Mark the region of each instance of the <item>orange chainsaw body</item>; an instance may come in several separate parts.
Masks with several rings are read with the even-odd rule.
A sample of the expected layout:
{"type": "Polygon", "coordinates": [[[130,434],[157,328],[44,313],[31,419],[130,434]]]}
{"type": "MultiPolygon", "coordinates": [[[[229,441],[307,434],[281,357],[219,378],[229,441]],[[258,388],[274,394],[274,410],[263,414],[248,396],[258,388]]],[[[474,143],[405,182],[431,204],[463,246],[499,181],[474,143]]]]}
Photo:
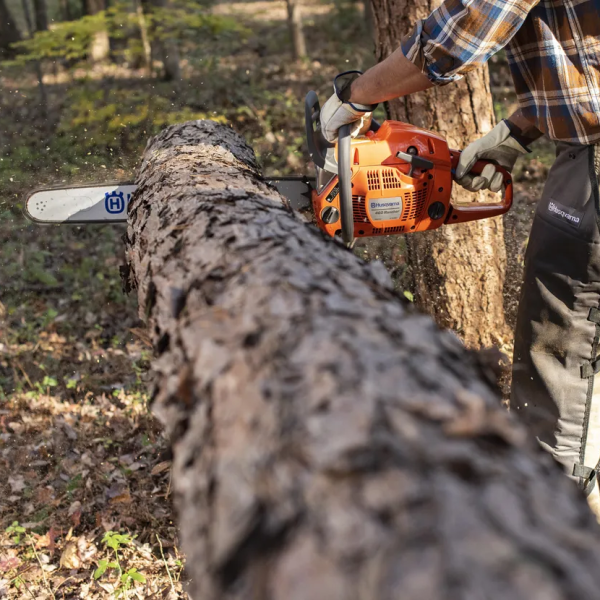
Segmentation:
{"type": "MultiPolygon", "coordinates": [[[[447,142],[441,135],[401,122],[388,120],[375,132],[370,130],[365,136],[354,138],[351,142],[351,182],[354,229],[354,237],[364,237],[415,232],[438,228],[445,223],[455,223],[490,217],[507,211],[512,200],[512,184],[507,173],[505,201],[501,204],[470,204],[454,206],[450,202],[453,178],[452,171],[457,164],[460,153],[449,149],[447,142]],[[399,152],[425,159],[432,164],[429,168],[419,169],[397,156],[399,152]]],[[[336,175],[323,188],[312,191],[312,202],[317,225],[332,237],[340,231],[340,222],[327,217],[340,212],[339,180],[336,175]]]]}

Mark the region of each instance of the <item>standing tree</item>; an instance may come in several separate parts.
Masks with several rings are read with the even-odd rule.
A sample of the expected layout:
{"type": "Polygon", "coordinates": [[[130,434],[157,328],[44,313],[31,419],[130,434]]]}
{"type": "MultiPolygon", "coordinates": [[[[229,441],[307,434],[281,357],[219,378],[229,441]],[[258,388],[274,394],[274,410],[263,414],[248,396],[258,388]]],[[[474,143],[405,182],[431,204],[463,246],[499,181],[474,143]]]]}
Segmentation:
{"type": "MultiPolygon", "coordinates": [[[[45,86],[43,80],[43,73],[41,61],[37,59],[33,61],[33,62],[38,82],[38,87],[40,94],[40,105],[43,115],[47,117],[48,111],[48,100],[45,86]]],[[[22,0],[22,6],[27,28],[27,35],[30,39],[35,33],[36,29],[32,17],[28,0],[22,0]]],[[[35,6],[37,11],[37,3],[35,6]]],[[[37,13],[36,15],[36,21],[37,19],[37,13]]]]}
{"type": "Polygon", "coordinates": [[[73,20],[73,15],[71,7],[69,0],[60,0],[60,5],[61,17],[63,21],[69,21],[73,20]]]}
{"type": "Polygon", "coordinates": [[[142,43],[144,58],[144,62],[148,72],[148,76],[152,74],[152,57],[151,46],[149,38],[149,33],[147,21],[143,6],[140,0],[134,0],[134,4],[142,43]]]}
{"type": "MultiPolygon", "coordinates": [[[[443,228],[424,234],[406,237],[411,279],[417,302],[421,308],[432,315],[440,325],[456,330],[468,345],[477,346],[494,344],[506,339],[509,334],[503,307],[503,289],[506,259],[501,217],[482,221],[443,228]]],[[[488,132],[495,124],[487,67],[468,73],[459,83],[433,89],[388,103],[391,118],[410,122],[415,125],[440,132],[447,137],[451,147],[462,149],[470,142],[488,132]]],[[[383,59],[398,47],[402,36],[408,32],[417,19],[424,18],[439,4],[439,0],[427,0],[416,2],[409,0],[372,0],[377,53],[379,60],[383,59]]],[[[473,194],[455,186],[452,202],[483,201],[473,194]]],[[[490,196],[489,192],[478,192],[490,196]]]]}
{"type": "Polygon", "coordinates": [[[14,54],[11,45],[22,40],[21,35],[16,22],[5,0],[0,0],[0,50],[5,54],[11,55],[14,54]]]}
{"type": "Polygon", "coordinates": [[[35,21],[35,27],[36,31],[44,31],[48,29],[48,24],[47,9],[45,0],[33,0],[34,11],[35,21]]]}
{"type": "Polygon", "coordinates": [[[302,23],[301,8],[299,0],[286,0],[288,23],[292,40],[294,59],[299,59],[306,56],[306,46],[304,33],[302,23]]]}
{"type": "MultiPolygon", "coordinates": [[[[90,57],[93,62],[100,62],[104,61],[109,57],[110,51],[110,42],[108,32],[105,28],[94,33],[94,37],[90,49],[90,57]]],[[[86,0],[86,14],[90,15],[94,15],[106,9],[106,0],[86,0]]]]}
{"type": "MultiPolygon", "coordinates": [[[[165,35],[159,42],[160,53],[164,68],[164,78],[168,81],[178,82],[182,77],[180,63],[180,59],[179,50],[176,39],[171,36],[165,35]]],[[[154,4],[158,9],[168,10],[170,4],[169,0],[154,0],[154,4]]]]}

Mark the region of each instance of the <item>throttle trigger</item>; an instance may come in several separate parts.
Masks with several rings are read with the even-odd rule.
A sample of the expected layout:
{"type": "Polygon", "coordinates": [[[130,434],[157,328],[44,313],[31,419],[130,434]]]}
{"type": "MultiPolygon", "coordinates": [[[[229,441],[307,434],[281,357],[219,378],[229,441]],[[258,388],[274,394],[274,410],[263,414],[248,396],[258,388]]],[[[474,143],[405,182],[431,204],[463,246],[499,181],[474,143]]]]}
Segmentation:
{"type": "Polygon", "coordinates": [[[434,168],[434,163],[429,160],[416,155],[409,154],[401,151],[396,153],[396,157],[410,164],[409,176],[412,176],[413,171],[415,168],[423,170],[428,170],[434,168]]]}

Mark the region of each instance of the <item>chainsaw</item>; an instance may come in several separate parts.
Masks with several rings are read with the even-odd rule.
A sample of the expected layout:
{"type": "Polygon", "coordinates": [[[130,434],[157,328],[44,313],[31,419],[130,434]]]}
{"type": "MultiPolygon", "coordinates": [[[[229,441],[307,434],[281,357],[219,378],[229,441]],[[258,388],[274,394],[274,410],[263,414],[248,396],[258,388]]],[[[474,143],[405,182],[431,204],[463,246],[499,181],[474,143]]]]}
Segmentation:
{"type": "MultiPolygon", "coordinates": [[[[451,150],[443,136],[402,122],[387,120],[380,125],[374,121],[364,136],[352,137],[350,124],[341,128],[337,144],[328,143],[320,132],[320,105],[316,92],[310,91],[305,98],[305,121],[307,145],[317,174],[314,180],[304,177],[289,177],[266,179],[298,210],[312,209],[317,226],[331,237],[339,236],[351,248],[356,238],[408,233],[435,229],[441,226],[488,218],[506,213],[512,205],[513,189],[511,176],[506,170],[496,166],[503,176],[504,193],[500,202],[455,204],[450,202],[452,184],[461,151],[451,150]]],[[[31,220],[42,223],[118,223],[127,221],[127,206],[137,186],[132,183],[109,184],[66,187],[34,191],[27,197],[25,213],[31,220]]],[[[472,169],[471,173],[480,173],[489,161],[479,160],[472,169]]]]}

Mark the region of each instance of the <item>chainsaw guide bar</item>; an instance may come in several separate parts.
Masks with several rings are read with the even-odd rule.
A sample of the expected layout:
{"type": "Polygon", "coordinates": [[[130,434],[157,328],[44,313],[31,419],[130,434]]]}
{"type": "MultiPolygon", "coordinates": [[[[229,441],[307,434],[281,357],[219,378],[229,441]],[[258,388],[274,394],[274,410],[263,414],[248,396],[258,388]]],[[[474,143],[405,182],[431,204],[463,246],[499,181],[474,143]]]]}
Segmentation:
{"type": "MultiPolygon", "coordinates": [[[[138,185],[130,182],[97,185],[59,187],[33,191],[27,198],[24,212],[29,219],[38,223],[58,223],[81,224],[104,223],[127,223],[127,207],[138,185]]],[[[310,180],[305,177],[268,178],[265,181],[274,187],[289,200],[291,207],[297,210],[305,210],[310,208],[312,187],[310,180]]]]}

